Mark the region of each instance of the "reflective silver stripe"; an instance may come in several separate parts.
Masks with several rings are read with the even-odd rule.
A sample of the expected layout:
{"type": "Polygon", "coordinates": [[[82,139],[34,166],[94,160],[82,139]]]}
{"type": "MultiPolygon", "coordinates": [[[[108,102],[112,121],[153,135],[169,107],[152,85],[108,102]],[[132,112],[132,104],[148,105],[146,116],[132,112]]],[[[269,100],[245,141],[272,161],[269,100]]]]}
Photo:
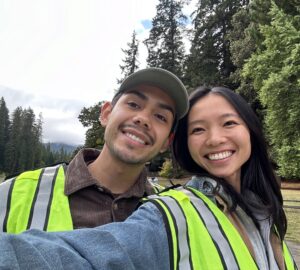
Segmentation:
{"type": "Polygon", "coordinates": [[[31,223],[29,228],[33,228],[43,230],[45,224],[47,212],[47,208],[49,203],[50,195],[51,197],[52,184],[56,175],[56,171],[57,171],[60,165],[56,165],[58,166],[45,168],[44,172],[40,181],[40,184],[38,192],[34,206],[33,211],[31,223]]]}
{"type": "Polygon", "coordinates": [[[7,180],[0,184],[0,198],[1,196],[0,203],[0,232],[3,232],[3,230],[5,219],[7,213],[7,209],[8,199],[10,187],[13,182],[15,178],[14,178],[7,180]]]}
{"type": "Polygon", "coordinates": [[[233,253],[230,245],[228,241],[221,231],[219,225],[211,211],[205,204],[202,199],[198,197],[192,192],[186,189],[179,189],[186,194],[190,198],[192,203],[195,207],[202,218],[205,224],[207,229],[214,241],[217,246],[218,246],[221,253],[220,256],[222,256],[223,260],[227,267],[227,269],[233,270],[234,269],[239,269],[236,259],[233,253]]]}
{"type": "Polygon", "coordinates": [[[184,215],[182,210],[178,204],[176,200],[171,197],[163,196],[152,195],[147,198],[155,198],[159,199],[165,203],[175,218],[178,232],[177,236],[178,238],[178,245],[180,258],[179,259],[179,265],[178,269],[181,270],[187,270],[192,269],[190,263],[190,251],[188,239],[188,235],[187,228],[186,219],[184,215]]]}

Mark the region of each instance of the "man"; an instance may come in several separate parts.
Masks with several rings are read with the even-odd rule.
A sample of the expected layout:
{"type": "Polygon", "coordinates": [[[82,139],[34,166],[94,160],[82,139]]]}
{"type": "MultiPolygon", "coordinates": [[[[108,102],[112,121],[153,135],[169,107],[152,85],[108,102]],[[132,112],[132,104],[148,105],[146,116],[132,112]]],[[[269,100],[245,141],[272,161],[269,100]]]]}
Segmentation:
{"type": "Polygon", "coordinates": [[[17,177],[6,181],[0,185],[0,231],[12,233],[18,233],[28,229],[35,228],[47,231],[59,231],[98,226],[104,224],[116,221],[123,221],[135,210],[140,200],[143,196],[151,194],[153,190],[147,180],[144,165],[156,155],[167,149],[178,119],[184,115],[188,108],[187,93],[183,84],[174,74],[159,68],[148,68],[136,72],[124,80],[112,101],[103,104],[100,115],[100,124],[105,127],[105,143],[101,153],[94,149],[85,149],[79,152],[67,167],[61,164],[56,166],[23,173],[17,177]]]}

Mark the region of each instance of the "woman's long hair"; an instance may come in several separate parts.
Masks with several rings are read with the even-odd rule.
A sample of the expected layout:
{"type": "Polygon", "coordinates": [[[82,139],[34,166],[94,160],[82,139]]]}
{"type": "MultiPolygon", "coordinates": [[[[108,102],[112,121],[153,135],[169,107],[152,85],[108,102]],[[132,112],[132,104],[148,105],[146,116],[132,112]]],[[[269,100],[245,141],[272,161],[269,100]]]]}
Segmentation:
{"type": "MultiPolygon", "coordinates": [[[[251,148],[251,153],[250,157],[246,163],[242,165],[241,172],[241,193],[240,195],[225,183],[226,190],[230,192],[236,203],[241,202],[243,208],[249,213],[249,206],[251,203],[243,198],[243,194],[246,190],[250,190],[258,196],[262,203],[261,207],[265,207],[271,216],[281,239],[283,239],[286,232],[287,223],[285,214],[283,210],[283,201],[280,189],[280,185],[275,176],[270,159],[268,155],[267,146],[264,138],[260,121],[248,103],[239,95],[227,88],[221,87],[215,87],[211,88],[205,87],[199,87],[189,96],[190,110],[196,102],[209,94],[219,95],[226,99],[234,108],[246,124],[250,132],[251,148]]],[[[181,167],[190,173],[199,174],[203,174],[208,173],[193,160],[188,149],[188,113],[184,118],[180,120],[175,135],[172,146],[173,154],[181,167]]]]}

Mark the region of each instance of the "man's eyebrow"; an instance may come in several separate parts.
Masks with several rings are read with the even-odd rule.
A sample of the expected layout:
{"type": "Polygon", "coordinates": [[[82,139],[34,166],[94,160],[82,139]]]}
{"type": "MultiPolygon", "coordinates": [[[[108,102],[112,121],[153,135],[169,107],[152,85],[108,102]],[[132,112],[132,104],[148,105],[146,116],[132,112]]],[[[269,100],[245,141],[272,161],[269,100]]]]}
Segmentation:
{"type": "Polygon", "coordinates": [[[148,100],[148,97],[142,93],[136,90],[130,90],[128,91],[127,91],[123,94],[133,94],[144,100],[148,100]]]}
{"type": "Polygon", "coordinates": [[[170,106],[164,103],[159,103],[159,107],[163,109],[167,110],[171,112],[174,118],[175,118],[175,113],[173,108],[171,107],[173,106],[170,106]]]}
{"type": "MultiPolygon", "coordinates": [[[[148,100],[147,94],[146,96],[145,94],[140,92],[141,91],[134,90],[130,90],[125,93],[126,94],[133,94],[137,96],[143,100],[148,100]]],[[[175,117],[175,113],[173,107],[169,105],[164,103],[159,102],[158,105],[160,108],[170,111],[173,115],[173,117],[175,117]]]]}

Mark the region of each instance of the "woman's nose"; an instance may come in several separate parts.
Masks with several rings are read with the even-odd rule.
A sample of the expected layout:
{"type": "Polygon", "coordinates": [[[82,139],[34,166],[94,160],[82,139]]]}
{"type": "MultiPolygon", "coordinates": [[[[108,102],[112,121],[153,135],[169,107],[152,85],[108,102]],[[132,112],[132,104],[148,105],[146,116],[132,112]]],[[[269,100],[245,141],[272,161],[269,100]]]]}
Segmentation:
{"type": "Polygon", "coordinates": [[[206,142],[207,145],[210,146],[217,146],[226,142],[226,138],[223,132],[219,129],[214,129],[209,131],[208,136],[206,142]]]}

